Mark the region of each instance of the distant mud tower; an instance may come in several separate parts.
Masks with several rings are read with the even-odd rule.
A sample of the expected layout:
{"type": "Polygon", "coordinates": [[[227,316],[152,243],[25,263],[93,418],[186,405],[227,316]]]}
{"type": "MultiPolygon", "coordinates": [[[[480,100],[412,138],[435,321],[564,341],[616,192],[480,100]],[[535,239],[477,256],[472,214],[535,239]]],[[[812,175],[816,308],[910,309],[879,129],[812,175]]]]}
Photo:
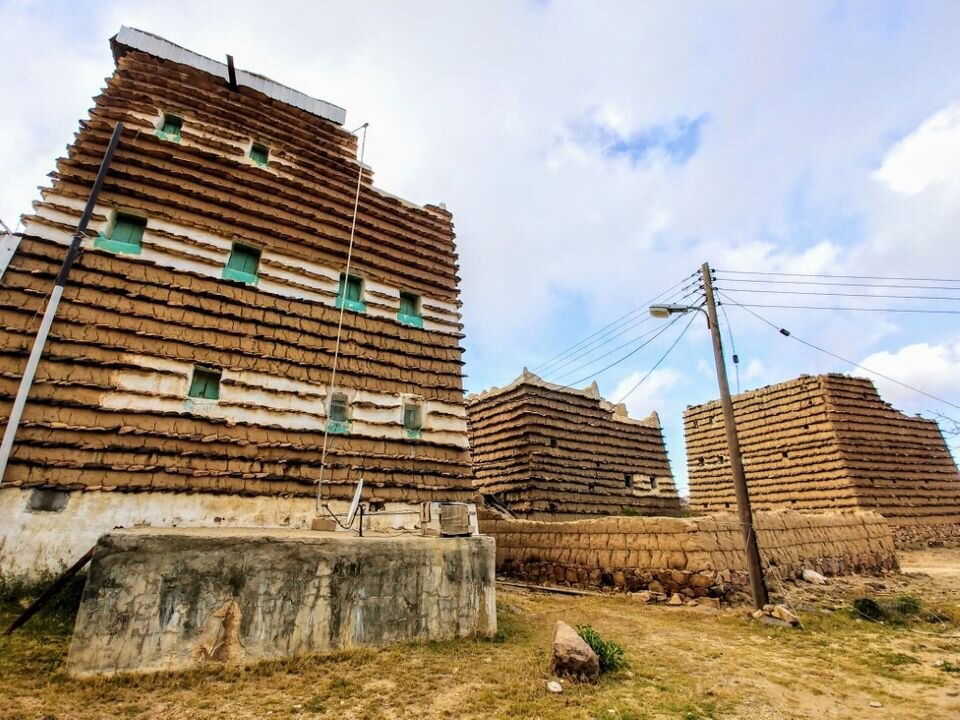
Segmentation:
{"type": "Polygon", "coordinates": [[[410,520],[421,500],[467,501],[473,497],[463,394],[459,280],[452,217],[444,207],[409,203],[374,187],[372,170],[364,168],[350,275],[344,275],[358,176],[358,138],[343,128],[344,110],[242,70],[235,90],[229,87],[227,67],[146,33],[125,28],[111,41],[117,68],[57,168],[53,183],[24,221],[24,233],[3,241],[16,249],[11,260],[1,253],[0,412],[7,415],[45,304],[116,122],[123,121],[124,131],[48,343],[0,493],[0,544],[8,572],[73,561],[106,529],[137,524],[293,525],[311,520],[325,427],[331,431],[324,499],[348,500],[362,474],[365,498],[410,520]],[[346,307],[335,390],[328,393],[341,305],[346,307]]]}
{"type": "MultiPolygon", "coordinates": [[[[870,380],[833,374],[808,376],[734,396],[734,408],[751,499],[754,509],[834,510],[876,510],[893,525],[899,543],[960,540],[960,474],[936,423],[919,417],[907,417],[882,400],[870,380]]],[[[687,408],[684,418],[692,508],[703,513],[736,508],[720,402],[714,402],[687,408]]]]}
{"type": "Polygon", "coordinates": [[[642,421],[628,417],[626,409],[602,399],[595,384],[582,391],[548,383],[526,370],[519,378],[505,388],[494,388],[467,398],[475,486],[482,495],[492,496],[517,517],[538,520],[568,520],[618,514],[677,515],[681,510],[656,412],[642,421]]]}

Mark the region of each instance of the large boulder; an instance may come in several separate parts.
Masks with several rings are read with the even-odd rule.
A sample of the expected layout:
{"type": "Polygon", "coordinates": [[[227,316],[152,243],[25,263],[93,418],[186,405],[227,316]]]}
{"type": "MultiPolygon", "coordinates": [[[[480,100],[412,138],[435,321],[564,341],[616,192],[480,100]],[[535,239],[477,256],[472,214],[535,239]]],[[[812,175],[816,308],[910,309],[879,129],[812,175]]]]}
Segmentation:
{"type": "Polygon", "coordinates": [[[575,679],[593,682],[597,680],[600,671],[599,658],[593,650],[579,635],[573,627],[561,621],[556,622],[553,638],[551,669],[557,676],[567,676],[575,679]]]}

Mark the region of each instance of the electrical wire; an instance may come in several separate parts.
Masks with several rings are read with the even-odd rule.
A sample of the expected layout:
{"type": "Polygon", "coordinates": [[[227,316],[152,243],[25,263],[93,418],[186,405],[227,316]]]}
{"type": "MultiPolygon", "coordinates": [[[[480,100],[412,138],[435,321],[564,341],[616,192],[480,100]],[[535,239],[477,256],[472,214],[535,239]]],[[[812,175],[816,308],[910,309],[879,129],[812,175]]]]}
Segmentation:
{"type": "Polygon", "coordinates": [[[836,297],[847,297],[891,299],[960,301],[960,297],[938,296],[907,295],[869,293],[826,292],[803,290],[782,290],[747,288],[734,288],[724,285],[729,292],[798,295],[806,295],[836,297]]]}
{"type": "Polygon", "coordinates": [[[579,365],[572,369],[558,375],[554,379],[558,381],[598,362],[620,350],[629,346],[652,335],[659,335],[662,330],[662,326],[657,326],[652,329],[620,345],[597,357],[579,365]]]}
{"type": "Polygon", "coordinates": [[[894,276],[874,276],[831,274],[775,272],[726,270],[715,269],[715,272],[744,275],[761,276],[794,277],[840,279],[869,280],[886,280],[910,282],[933,282],[960,283],[960,278],[929,278],[894,276]]]}
{"type": "MultiPolygon", "coordinates": [[[[363,163],[368,126],[365,122],[358,130],[363,129],[363,140],[360,147],[358,162],[358,173],[352,222],[349,238],[344,276],[344,295],[346,295],[346,284],[350,274],[352,258],[364,167],[363,163]]],[[[327,395],[332,401],[332,394],[335,387],[346,302],[341,302],[331,376],[327,395]]],[[[329,422],[325,423],[319,473],[317,484],[316,508],[318,515],[321,508],[321,494],[328,447],[329,433],[329,422]]]]}
{"type": "Polygon", "coordinates": [[[621,316],[549,359],[533,368],[533,372],[545,371],[547,367],[569,354],[578,350],[584,345],[599,335],[603,335],[608,329],[614,328],[640,312],[645,311],[650,304],[654,303],[675,290],[681,288],[680,293],[691,285],[690,281],[697,273],[693,273],[657,295],[653,298],[621,316]]]}
{"type": "Polygon", "coordinates": [[[934,314],[960,314],[960,310],[946,310],[915,308],[883,308],[849,307],[804,305],[760,304],[739,303],[727,296],[730,301],[742,307],[792,309],[870,312],[901,313],[934,314]]]}
{"type": "MultiPolygon", "coordinates": [[[[725,284],[729,282],[778,285],[797,285],[835,287],[854,287],[896,289],[912,289],[960,291],[960,286],[942,285],[924,285],[901,283],[871,283],[849,282],[816,281],[806,280],[787,280],[744,278],[724,278],[718,279],[725,284]]],[[[727,286],[728,289],[733,289],[727,286]]]]}
{"type": "Polygon", "coordinates": [[[675,348],[691,326],[697,315],[696,313],[692,313],[689,321],[672,343],[656,362],[650,370],[628,391],[618,400],[616,404],[621,404],[650,377],[659,366],[675,348]]]}
{"type": "Polygon", "coordinates": [[[871,374],[882,378],[910,390],[954,408],[960,409],[960,405],[956,404],[925,391],[862,365],[793,335],[790,331],[779,326],[750,309],[751,306],[741,304],[721,291],[717,292],[732,304],[742,308],[758,319],[776,330],[782,335],[793,339],[800,343],[871,374]]]}
{"type": "Polygon", "coordinates": [[[731,346],[733,366],[734,365],[737,388],[737,394],[741,393],[740,384],[739,357],[737,353],[732,330],[732,326],[723,304],[719,304],[725,321],[731,346]]]}
{"type": "Polygon", "coordinates": [[[572,383],[566,387],[580,384],[586,380],[597,377],[632,356],[641,349],[647,346],[679,320],[679,315],[669,322],[652,337],[636,348],[600,370],[592,373],[572,383]]]}

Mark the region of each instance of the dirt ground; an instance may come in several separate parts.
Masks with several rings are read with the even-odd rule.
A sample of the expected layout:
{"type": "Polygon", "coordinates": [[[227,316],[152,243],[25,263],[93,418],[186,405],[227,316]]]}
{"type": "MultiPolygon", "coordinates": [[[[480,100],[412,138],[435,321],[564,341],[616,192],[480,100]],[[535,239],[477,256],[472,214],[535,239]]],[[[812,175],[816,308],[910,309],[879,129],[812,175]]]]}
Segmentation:
{"type": "MultiPolygon", "coordinates": [[[[70,633],[70,619],[40,616],[10,638],[0,638],[0,718],[63,720],[78,718],[469,718],[602,718],[606,720],[733,718],[756,719],[799,718],[960,718],[960,665],[960,625],[947,616],[960,617],[960,550],[934,550],[901,554],[903,574],[833,580],[825,587],[786,582],[776,590],[801,614],[803,629],[783,629],[757,624],[741,609],[714,610],[643,605],[628,596],[565,596],[504,587],[498,591],[500,632],[495,640],[403,645],[380,650],[364,649],[235,668],[224,667],[177,673],[82,681],[70,680],[62,670],[70,633]],[[566,682],[560,695],[547,692],[550,635],[555,620],[589,624],[625,647],[629,666],[590,686],[566,682]],[[925,611],[904,625],[879,624],[862,619],[850,610],[851,599],[868,595],[882,601],[906,594],[920,598],[925,611]]],[[[14,617],[12,607],[0,616],[3,627],[14,617]]]]}

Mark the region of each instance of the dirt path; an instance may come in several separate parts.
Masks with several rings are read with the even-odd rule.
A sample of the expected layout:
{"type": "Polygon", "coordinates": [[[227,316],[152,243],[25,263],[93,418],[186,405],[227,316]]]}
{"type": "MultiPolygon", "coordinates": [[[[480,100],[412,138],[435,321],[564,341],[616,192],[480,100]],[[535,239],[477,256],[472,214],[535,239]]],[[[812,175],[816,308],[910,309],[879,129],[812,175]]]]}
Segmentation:
{"type": "Polygon", "coordinates": [[[61,667],[69,638],[69,625],[40,621],[10,638],[0,638],[0,719],[68,720],[79,718],[166,718],[188,720],[212,718],[424,718],[515,718],[633,720],[683,719],[799,720],[803,718],[894,718],[908,720],[960,717],[960,673],[944,672],[942,662],[960,663],[960,625],[920,622],[901,628],[858,620],[846,609],[851,598],[869,594],[885,599],[908,593],[922,599],[926,608],[949,600],[960,619],[960,552],[936,550],[904,555],[905,574],[836,580],[823,587],[786,583],[787,595],[801,607],[804,630],[771,628],[746,618],[742,609],[715,610],[646,606],[627,596],[573,597],[502,588],[497,595],[501,635],[494,641],[467,641],[349,651],[261,664],[247,668],[209,668],[190,672],[78,682],[66,677],[61,667]],[[547,693],[550,635],[556,619],[588,624],[625,647],[630,667],[592,686],[567,683],[561,695],[547,693]]]}

